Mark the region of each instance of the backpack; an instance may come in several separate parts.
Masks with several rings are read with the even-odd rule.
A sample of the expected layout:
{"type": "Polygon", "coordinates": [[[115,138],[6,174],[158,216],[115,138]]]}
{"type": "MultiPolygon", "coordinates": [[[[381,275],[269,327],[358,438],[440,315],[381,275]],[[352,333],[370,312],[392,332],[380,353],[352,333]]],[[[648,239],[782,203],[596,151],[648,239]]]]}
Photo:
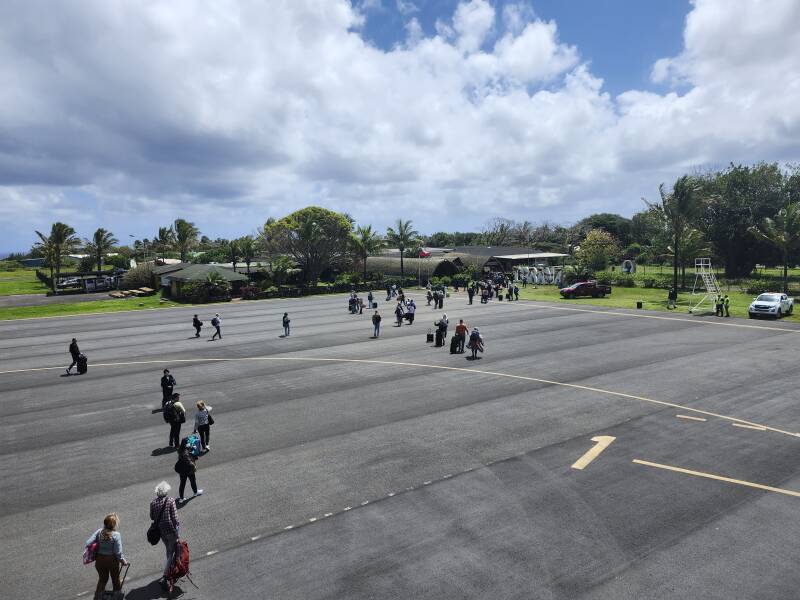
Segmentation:
{"type": "Polygon", "coordinates": [[[477,332],[472,332],[470,336],[470,342],[478,342],[480,339],[480,334],[477,332]]]}
{"type": "Polygon", "coordinates": [[[185,577],[191,582],[193,586],[197,588],[190,576],[189,565],[190,567],[190,556],[188,544],[185,540],[176,540],[174,557],[168,569],[166,577],[169,592],[172,592],[174,584],[181,578],[185,577]]]}
{"type": "Polygon", "coordinates": [[[215,316],[211,321],[211,325],[215,327],[219,325],[219,321],[215,316]]]}
{"type": "Polygon", "coordinates": [[[166,423],[170,423],[174,422],[176,418],[176,410],[174,405],[174,401],[170,400],[166,402],[163,408],[163,417],[166,423]]]}

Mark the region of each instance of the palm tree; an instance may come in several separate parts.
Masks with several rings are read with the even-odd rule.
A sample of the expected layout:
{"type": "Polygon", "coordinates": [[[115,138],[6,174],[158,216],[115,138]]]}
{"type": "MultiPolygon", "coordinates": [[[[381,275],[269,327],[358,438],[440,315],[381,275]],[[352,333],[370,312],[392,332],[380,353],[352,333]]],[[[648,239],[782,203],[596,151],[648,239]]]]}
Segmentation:
{"type": "Polygon", "coordinates": [[[256,243],[252,235],[246,235],[237,240],[238,247],[241,258],[245,262],[248,276],[250,273],[250,265],[256,254],[256,243]]]}
{"type": "Polygon", "coordinates": [[[85,240],[85,251],[94,256],[98,272],[102,271],[102,265],[103,257],[114,248],[114,246],[120,242],[112,233],[103,228],[99,228],[94,232],[92,240],[85,240]]]}
{"type": "Polygon", "coordinates": [[[681,241],[687,228],[698,214],[700,206],[699,188],[696,182],[692,177],[684,175],[675,182],[672,192],[667,193],[663,183],[658,187],[661,198],[661,203],[651,203],[644,199],[645,203],[659,215],[665,228],[669,231],[672,240],[673,256],[673,288],[678,290],[678,277],[679,261],[681,253],[681,241]]]}
{"type": "Polygon", "coordinates": [[[236,269],[236,264],[241,254],[238,240],[232,239],[225,244],[224,249],[226,254],[228,258],[231,261],[234,272],[236,269]]]}
{"type": "Polygon", "coordinates": [[[60,222],[52,224],[50,235],[47,236],[36,230],[37,235],[41,240],[35,245],[41,249],[50,264],[51,274],[51,283],[53,292],[57,293],[57,283],[60,276],[60,272],[62,263],[62,255],[74,252],[80,245],[80,239],[75,235],[75,231],[72,227],[60,222]]]}
{"type": "Polygon", "coordinates": [[[159,227],[157,235],[152,244],[157,258],[159,251],[162,255],[162,258],[164,258],[165,253],[173,247],[175,243],[175,235],[172,227],[159,227]]]}
{"type": "Polygon", "coordinates": [[[401,269],[401,278],[404,278],[404,250],[416,243],[419,233],[412,228],[412,224],[411,220],[405,221],[398,219],[396,223],[396,229],[391,227],[387,228],[387,232],[386,241],[390,244],[397,247],[400,251],[401,269]]]}
{"type": "MultiPolygon", "coordinates": [[[[695,228],[690,227],[685,229],[682,235],[679,246],[680,250],[679,261],[681,268],[681,287],[686,289],[686,267],[691,265],[695,259],[710,253],[711,249],[702,232],[695,228]]],[[[673,245],[668,245],[666,256],[674,259],[675,254],[673,245]]]]}
{"type": "Polygon", "coordinates": [[[783,263],[783,291],[788,294],[788,271],[789,253],[800,244],[800,202],[789,202],[779,210],[773,218],[765,218],[760,227],[753,227],[749,229],[756,235],[781,250],[783,263]]]}
{"type": "Polygon", "coordinates": [[[192,223],[180,218],[175,220],[174,225],[175,246],[179,252],[181,262],[186,262],[188,253],[197,243],[197,239],[199,234],[199,229],[192,223]]]}
{"type": "Polygon", "coordinates": [[[376,231],[373,231],[371,225],[365,227],[361,226],[357,227],[356,231],[352,236],[352,242],[353,248],[359,257],[363,260],[364,282],[367,278],[367,256],[376,254],[384,246],[385,242],[376,231]]]}

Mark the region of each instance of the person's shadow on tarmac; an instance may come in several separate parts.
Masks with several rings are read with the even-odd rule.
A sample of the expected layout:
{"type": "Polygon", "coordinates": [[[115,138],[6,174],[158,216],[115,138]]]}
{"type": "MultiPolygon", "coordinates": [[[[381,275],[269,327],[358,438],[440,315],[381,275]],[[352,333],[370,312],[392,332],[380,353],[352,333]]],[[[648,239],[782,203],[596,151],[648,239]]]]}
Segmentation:
{"type": "Polygon", "coordinates": [[[158,580],[154,580],[145,586],[133,589],[123,597],[127,600],[155,600],[163,598],[177,598],[183,596],[184,592],[178,585],[174,585],[172,593],[163,590],[158,580]]]}
{"type": "Polygon", "coordinates": [[[160,456],[175,453],[176,449],[171,446],[165,447],[157,448],[152,451],[151,456],[160,456]]]}

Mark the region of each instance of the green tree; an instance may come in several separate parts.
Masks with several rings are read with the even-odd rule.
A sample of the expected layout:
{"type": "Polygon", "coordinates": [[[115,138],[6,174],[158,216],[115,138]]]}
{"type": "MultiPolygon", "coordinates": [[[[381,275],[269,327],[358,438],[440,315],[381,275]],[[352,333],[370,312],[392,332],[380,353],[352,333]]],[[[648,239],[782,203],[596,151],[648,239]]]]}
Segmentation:
{"type": "MultiPolygon", "coordinates": [[[[678,257],[681,273],[681,287],[686,289],[686,267],[691,267],[696,259],[703,256],[707,256],[711,253],[711,249],[702,232],[695,228],[691,227],[687,227],[682,233],[679,245],[680,251],[678,257]]],[[[667,246],[665,255],[674,261],[675,253],[674,246],[671,244],[667,246]]]]}
{"type": "Polygon", "coordinates": [[[698,179],[705,200],[697,225],[704,233],[711,244],[715,255],[722,259],[727,278],[745,277],[750,274],[756,263],[777,262],[776,250],[773,245],[753,232],[753,227],[762,223],[765,218],[772,217],[786,204],[785,191],[785,174],[777,164],[760,163],[752,166],[731,165],[723,171],[708,174],[698,179]]]}
{"type": "Polygon", "coordinates": [[[250,234],[237,239],[238,246],[241,258],[246,265],[247,274],[250,275],[250,266],[256,255],[257,244],[254,238],[250,234]]]}
{"type": "Polygon", "coordinates": [[[166,253],[174,247],[175,243],[175,235],[172,227],[159,227],[157,236],[152,242],[152,246],[157,260],[160,253],[162,258],[165,258],[166,253]]]}
{"type": "Polygon", "coordinates": [[[408,247],[412,246],[418,242],[419,233],[414,229],[410,220],[405,221],[398,219],[396,223],[396,228],[391,227],[387,228],[386,242],[390,245],[398,248],[400,252],[401,265],[401,277],[404,278],[404,252],[408,247]]]}
{"type": "Polygon", "coordinates": [[[620,253],[619,243],[611,234],[604,230],[600,229],[591,229],[581,243],[577,252],[577,257],[582,266],[589,271],[601,271],[606,269],[610,261],[615,260],[619,257],[620,253]]]}
{"type": "Polygon", "coordinates": [[[263,232],[269,240],[274,252],[290,256],[302,270],[307,283],[315,285],[323,271],[330,268],[344,265],[348,262],[352,227],[350,221],[343,215],[321,207],[311,206],[297,211],[277,221],[265,224],[263,232]]]}
{"type": "Polygon", "coordinates": [[[378,253],[384,245],[384,241],[378,233],[373,230],[371,224],[364,227],[359,225],[353,235],[351,243],[356,254],[363,264],[363,269],[364,281],[367,281],[367,260],[368,256],[378,253]]]}
{"type": "Polygon", "coordinates": [[[686,230],[697,217],[700,211],[700,191],[694,178],[685,175],[679,178],[675,183],[671,192],[666,191],[664,184],[659,185],[659,191],[661,198],[661,203],[651,203],[643,199],[646,204],[660,217],[663,228],[669,232],[672,243],[673,253],[673,287],[678,290],[678,276],[680,257],[681,242],[686,230]]]}
{"type": "Polygon", "coordinates": [[[790,252],[800,245],[800,202],[789,202],[782,208],[772,218],[768,217],[763,220],[760,226],[755,226],[750,230],[755,234],[780,250],[782,258],[783,270],[783,292],[788,294],[788,268],[790,252]]]}
{"type": "Polygon", "coordinates": [[[592,229],[601,229],[609,233],[617,239],[623,246],[627,246],[631,241],[631,220],[624,217],[618,214],[608,213],[597,213],[584,218],[576,224],[582,232],[587,232],[592,229]]]}
{"type": "Polygon", "coordinates": [[[115,245],[119,243],[118,239],[110,232],[102,228],[98,228],[94,233],[91,240],[85,240],[85,251],[93,257],[98,272],[102,270],[103,258],[114,249],[115,245]]]}
{"type": "Polygon", "coordinates": [[[241,256],[241,251],[238,239],[231,239],[224,244],[224,247],[227,259],[232,263],[232,267],[235,272],[236,266],[238,261],[241,256]]]}
{"type": "Polygon", "coordinates": [[[187,262],[189,251],[196,246],[199,233],[199,229],[192,223],[180,218],[175,220],[173,227],[174,235],[174,242],[175,248],[179,251],[181,262],[187,262]]]}
{"type": "Polygon", "coordinates": [[[41,250],[50,265],[52,288],[53,292],[57,293],[57,282],[60,276],[63,255],[73,253],[80,247],[81,241],[75,234],[75,230],[70,226],[60,222],[56,222],[51,227],[51,231],[49,236],[37,231],[36,233],[40,240],[35,246],[41,250]]]}

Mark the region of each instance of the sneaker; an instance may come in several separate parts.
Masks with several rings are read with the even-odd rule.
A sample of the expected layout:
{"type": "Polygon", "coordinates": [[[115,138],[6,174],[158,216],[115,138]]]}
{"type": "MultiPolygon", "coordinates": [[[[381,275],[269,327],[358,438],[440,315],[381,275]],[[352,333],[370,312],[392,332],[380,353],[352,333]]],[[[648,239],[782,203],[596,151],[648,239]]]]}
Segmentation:
{"type": "Polygon", "coordinates": [[[211,448],[210,445],[207,445],[205,448],[206,451],[210,451],[211,448]]]}
{"type": "Polygon", "coordinates": [[[196,493],[195,492],[195,496],[199,496],[203,494],[204,490],[202,489],[198,489],[196,493]]]}
{"type": "Polygon", "coordinates": [[[181,503],[181,504],[185,502],[185,499],[182,497],[181,497],[176,500],[177,503],[181,503]]]}
{"type": "Polygon", "coordinates": [[[67,375],[71,375],[71,373],[69,369],[66,369],[66,373],[67,375]]]}

